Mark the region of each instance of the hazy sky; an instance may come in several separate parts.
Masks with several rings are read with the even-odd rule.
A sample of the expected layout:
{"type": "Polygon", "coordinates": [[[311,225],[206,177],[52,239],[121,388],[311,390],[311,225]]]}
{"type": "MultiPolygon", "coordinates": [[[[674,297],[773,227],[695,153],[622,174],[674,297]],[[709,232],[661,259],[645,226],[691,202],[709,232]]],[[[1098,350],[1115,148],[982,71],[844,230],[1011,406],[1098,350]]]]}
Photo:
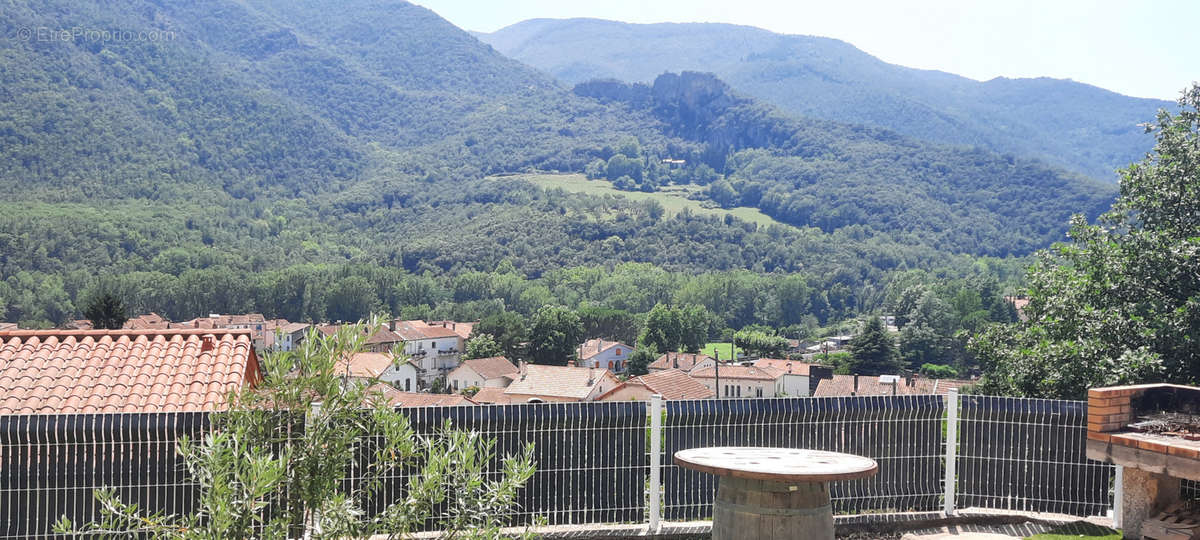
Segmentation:
{"type": "Polygon", "coordinates": [[[984,81],[997,76],[1070,78],[1129,95],[1174,100],[1185,86],[1200,78],[1200,0],[1040,0],[891,0],[833,0],[811,1],[783,0],[473,0],[414,0],[464,29],[489,32],[528,18],[592,17],[641,23],[664,22],[722,22],[756,26],[780,33],[818,35],[841,39],[885,61],[911,67],[941,70],[984,81]]]}

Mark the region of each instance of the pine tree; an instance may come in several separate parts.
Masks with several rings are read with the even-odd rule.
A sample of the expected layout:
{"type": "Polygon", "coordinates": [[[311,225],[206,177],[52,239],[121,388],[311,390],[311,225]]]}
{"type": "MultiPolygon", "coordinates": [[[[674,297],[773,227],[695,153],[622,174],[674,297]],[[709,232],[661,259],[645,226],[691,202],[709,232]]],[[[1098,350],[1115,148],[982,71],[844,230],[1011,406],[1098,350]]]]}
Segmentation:
{"type": "Polygon", "coordinates": [[[128,319],[127,310],[122,300],[110,291],[105,291],[94,297],[84,310],[84,316],[91,321],[93,328],[98,329],[121,329],[128,319]]]}
{"type": "Polygon", "coordinates": [[[895,345],[892,338],[885,329],[879,317],[871,316],[867,321],[861,333],[853,338],[850,343],[851,354],[850,367],[852,373],[864,375],[876,375],[894,373],[898,367],[895,357],[895,345]]]}

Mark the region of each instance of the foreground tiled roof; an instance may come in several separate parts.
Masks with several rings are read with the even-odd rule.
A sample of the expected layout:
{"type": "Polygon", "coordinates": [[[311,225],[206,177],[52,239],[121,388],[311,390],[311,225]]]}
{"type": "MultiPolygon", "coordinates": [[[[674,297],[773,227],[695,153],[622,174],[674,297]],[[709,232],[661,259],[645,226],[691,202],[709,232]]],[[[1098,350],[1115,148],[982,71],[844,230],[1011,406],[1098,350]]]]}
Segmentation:
{"type": "Polygon", "coordinates": [[[486,380],[506,376],[513,378],[518,373],[519,369],[503,356],[492,357],[466,360],[461,361],[461,365],[469,367],[481,376],[486,380]]]}
{"type": "Polygon", "coordinates": [[[527,364],[505,391],[509,395],[515,394],[580,399],[586,398],[597,385],[602,385],[606,380],[612,383],[602,387],[602,391],[608,391],[616,381],[608,370],[594,368],[527,364]]]}
{"type": "Polygon", "coordinates": [[[59,414],[137,412],[211,411],[225,407],[227,395],[258,379],[259,370],[249,331],[200,330],[99,330],[83,331],[47,330],[0,332],[0,414],[59,414]]]}
{"type": "Polygon", "coordinates": [[[956,389],[973,383],[973,381],[952,379],[932,379],[924,377],[914,377],[910,383],[905,378],[900,378],[897,385],[880,383],[880,376],[859,376],[856,392],[853,375],[834,375],[832,379],[824,379],[820,381],[813,397],[849,396],[906,395],[947,394],[950,389],[956,389]]]}
{"type": "Polygon", "coordinates": [[[687,371],[691,370],[696,365],[713,359],[712,357],[702,354],[681,353],[675,352],[669,352],[660,356],[647,367],[657,370],[676,369],[687,371]]]}
{"type": "MultiPolygon", "coordinates": [[[[719,376],[723,379],[766,380],[776,380],[781,377],[784,373],[773,368],[767,367],[744,366],[738,365],[727,365],[721,364],[719,376]]],[[[699,378],[706,378],[710,379],[715,377],[716,373],[714,368],[703,368],[691,374],[692,377],[699,378]]]]}
{"type": "Polygon", "coordinates": [[[714,393],[701,382],[678,369],[671,369],[634,377],[653,392],[661,395],[666,399],[701,399],[713,397],[714,393]]]}
{"type": "Polygon", "coordinates": [[[811,366],[821,366],[821,364],[811,363],[781,359],[760,358],[753,363],[757,367],[763,367],[772,368],[784,373],[802,375],[809,375],[811,366]]]}

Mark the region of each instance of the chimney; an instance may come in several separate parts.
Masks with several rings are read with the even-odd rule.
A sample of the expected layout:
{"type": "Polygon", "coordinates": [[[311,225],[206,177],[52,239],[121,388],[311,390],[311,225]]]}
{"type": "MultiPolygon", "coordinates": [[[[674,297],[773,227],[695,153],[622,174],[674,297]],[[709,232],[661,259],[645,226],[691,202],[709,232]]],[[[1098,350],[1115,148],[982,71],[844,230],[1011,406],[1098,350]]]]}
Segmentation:
{"type": "Polygon", "coordinates": [[[215,344],[216,340],[215,335],[211,334],[206,334],[201,337],[201,352],[207,352],[211,351],[215,348],[215,344]]]}
{"type": "Polygon", "coordinates": [[[668,353],[669,356],[672,356],[673,360],[673,367],[677,369],[679,368],[678,355],[671,355],[671,353],[668,353]]]}

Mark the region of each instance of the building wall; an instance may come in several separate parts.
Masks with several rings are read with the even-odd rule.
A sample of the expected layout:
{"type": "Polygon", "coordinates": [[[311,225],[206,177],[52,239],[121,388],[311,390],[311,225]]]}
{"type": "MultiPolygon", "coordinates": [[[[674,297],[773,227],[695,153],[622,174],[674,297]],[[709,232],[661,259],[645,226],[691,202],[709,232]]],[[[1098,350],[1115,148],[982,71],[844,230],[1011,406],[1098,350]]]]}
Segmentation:
{"type": "Polygon", "coordinates": [[[511,384],[512,379],[505,377],[498,377],[490,379],[486,379],[468,366],[463,365],[448,374],[447,384],[452,388],[456,390],[476,386],[481,388],[485,387],[504,388],[511,384]]]}
{"type": "Polygon", "coordinates": [[[780,380],[781,392],[785,394],[789,397],[809,397],[811,393],[810,389],[809,376],[796,374],[784,374],[780,380]]]}
{"type": "Polygon", "coordinates": [[[380,380],[389,383],[403,391],[410,392],[416,392],[419,387],[419,377],[415,366],[406,362],[401,364],[390,366],[384,373],[380,375],[380,380]]]}
{"type": "Polygon", "coordinates": [[[708,388],[716,392],[718,397],[774,397],[783,390],[782,377],[778,380],[731,379],[723,377],[719,380],[721,388],[717,389],[714,378],[696,378],[708,388]]]}
{"type": "Polygon", "coordinates": [[[590,367],[600,369],[608,369],[616,373],[621,373],[625,371],[626,363],[628,358],[632,352],[632,348],[621,345],[616,345],[589,358],[579,364],[582,367],[590,367]]]}

